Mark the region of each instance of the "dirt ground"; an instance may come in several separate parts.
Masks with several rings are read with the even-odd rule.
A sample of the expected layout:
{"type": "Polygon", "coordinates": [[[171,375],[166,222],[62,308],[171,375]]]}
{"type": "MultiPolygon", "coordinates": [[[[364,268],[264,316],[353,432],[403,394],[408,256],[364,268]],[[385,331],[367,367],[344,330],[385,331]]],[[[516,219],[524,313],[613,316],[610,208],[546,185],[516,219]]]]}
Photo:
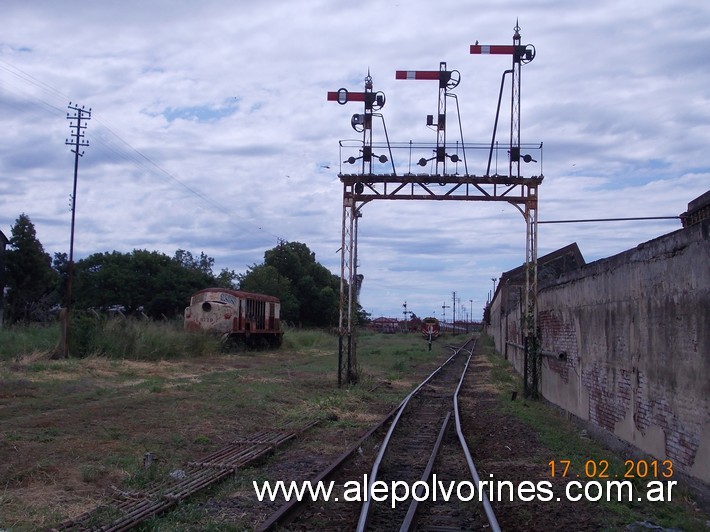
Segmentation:
{"type": "MultiPolygon", "coordinates": [[[[472,362],[467,386],[461,400],[461,407],[471,415],[466,415],[463,425],[481,480],[489,478],[512,481],[516,486],[525,481],[551,481],[548,463],[556,454],[540,441],[534,429],[510,414],[501,413],[499,403],[499,390],[492,382],[490,362],[483,355],[477,355],[472,362]]],[[[547,531],[552,530],[600,530],[610,526],[618,526],[613,515],[600,509],[598,504],[584,501],[570,502],[561,497],[561,501],[541,501],[536,498],[529,501],[510,501],[505,497],[492,503],[501,528],[507,530],[547,531]]],[[[553,489],[556,494],[562,494],[564,482],[557,480],[553,489]]]]}
{"type": "MultiPolygon", "coordinates": [[[[99,358],[76,361],[50,361],[40,356],[14,361],[0,369],[0,530],[43,530],[96,507],[117,488],[142,488],[188,461],[206,455],[235,438],[291,420],[320,418],[322,422],[257,465],[239,472],[237,477],[143,526],[144,530],[250,530],[265,520],[279,505],[257,502],[251,480],[309,480],[357,440],[447,354],[443,347],[438,354],[383,363],[381,353],[359,359],[362,366],[374,368],[356,389],[338,389],[331,373],[324,373],[323,367],[332,368],[332,352],[289,353],[284,351],[254,355],[204,357],[199,359],[157,362],[113,361],[99,358]],[[154,452],[157,465],[147,470],[141,466],[146,452],[154,452]]],[[[473,362],[461,400],[464,416],[464,429],[482,479],[493,477],[515,482],[553,480],[555,494],[563,492],[564,479],[550,479],[548,461],[562,459],[559,448],[551,448],[541,440],[537,430],[505,409],[498,395],[512,384],[494,379],[492,362],[481,354],[473,362]]],[[[502,530],[554,530],[645,529],[643,522],[659,522],[643,508],[620,510],[607,504],[538,500],[527,502],[502,502],[494,504],[502,530]]],[[[668,513],[686,512],[687,529],[705,529],[708,519],[688,497],[684,504],[667,509],[668,513]]],[[[567,431],[578,439],[576,428],[567,431]]]]}
{"type": "MultiPolygon", "coordinates": [[[[501,407],[501,391],[507,392],[507,384],[495,383],[492,373],[493,365],[485,355],[477,354],[473,359],[460,400],[464,415],[463,428],[481,479],[510,480],[517,486],[524,481],[550,481],[553,500],[510,501],[506,499],[492,502],[501,530],[551,531],[555,530],[704,530],[710,526],[707,516],[683,493],[679,505],[660,513],[684,513],[683,526],[669,528],[659,525],[657,518],[642,505],[638,505],[632,510],[622,503],[601,504],[597,502],[569,501],[563,496],[568,479],[551,478],[549,462],[567,457],[558,447],[552,448],[541,441],[536,429],[501,407]]],[[[305,480],[313,478],[337,454],[314,452],[329,448],[336,452],[340,434],[325,433],[307,435],[300,441],[280,451],[267,463],[246,475],[237,489],[209,499],[202,507],[223,524],[236,523],[247,528],[259,527],[280,504],[257,502],[250,479],[289,480],[305,480]]],[[[316,512],[308,513],[308,519],[318,519],[312,526],[302,518],[295,524],[285,526],[289,530],[338,530],[341,516],[316,512]]],[[[559,424],[565,426],[568,437],[578,439],[585,445],[586,435],[560,417],[559,424]]],[[[613,451],[595,446],[594,451],[609,459],[614,455],[613,451]]],[[[464,462],[459,479],[470,478],[464,462]]],[[[473,508],[468,513],[481,515],[480,508],[473,508]]],[[[365,447],[363,455],[372,454],[365,447]]]]}

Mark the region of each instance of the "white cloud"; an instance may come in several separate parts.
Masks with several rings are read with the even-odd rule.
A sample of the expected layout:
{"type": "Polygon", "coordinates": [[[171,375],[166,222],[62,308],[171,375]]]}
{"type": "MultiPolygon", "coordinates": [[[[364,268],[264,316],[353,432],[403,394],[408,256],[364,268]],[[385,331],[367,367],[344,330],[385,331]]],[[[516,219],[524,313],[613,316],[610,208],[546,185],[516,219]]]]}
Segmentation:
{"type": "MultiPolygon", "coordinates": [[[[472,43],[509,44],[518,17],[524,42],[536,45],[537,57],[522,69],[522,142],[545,142],[539,219],[675,215],[708,187],[707,147],[710,139],[710,86],[704,56],[710,42],[710,7],[689,0],[574,3],[551,0],[522,4],[508,0],[491,5],[455,2],[397,2],[263,1],[256,3],[166,1],[102,3],[9,0],[3,7],[4,31],[0,41],[0,226],[6,235],[20,212],[30,215],[47,252],[67,251],[73,158],[63,140],[70,134],[65,109],[71,99],[94,110],[86,134],[91,144],[80,162],[77,202],[77,258],[95,252],[148,248],[171,254],[178,248],[214,256],[217,266],[243,271],[281,238],[305,242],[334,273],[339,273],[341,199],[339,139],[358,139],[348,122],[359,107],[326,102],[326,92],[342,87],[360,91],[367,69],[388,99],[383,111],[391,142],[435,142],[435,134],[425,127],[425,115],[437,112],[436,84],[394,80],[397,69],[437,70],[441,60],[462,73],[458,94],[466,143],[490,142],[501,75],[510,59],[469,55],[472,43]]],[[[524,222],[510,205],[446,202],[385,202],[365,206],[360,226],[360,270],[365,276],[361,301],[374,315],[400,315],[404,299],[418,316],[439,310],[455,290],[464,301],[475,300],[474,313],[479,315],[495,277],[524,260],[524,222]]],[[[577,240],[588,261],[615,253],[678,227],[671,222],[541,225],[540,254],[577,240]]],[[[506,87],[498,139],[507,139],[509,93],[506,87]]],[[[485,151],[469,160],[469,173],[485,173],[485,151]]],[[[457,127],[448,128],[448,142],[458,140],[457,127]]],[[[385,141],[380,125],[376,123],[375,142],[385,141]]]]}

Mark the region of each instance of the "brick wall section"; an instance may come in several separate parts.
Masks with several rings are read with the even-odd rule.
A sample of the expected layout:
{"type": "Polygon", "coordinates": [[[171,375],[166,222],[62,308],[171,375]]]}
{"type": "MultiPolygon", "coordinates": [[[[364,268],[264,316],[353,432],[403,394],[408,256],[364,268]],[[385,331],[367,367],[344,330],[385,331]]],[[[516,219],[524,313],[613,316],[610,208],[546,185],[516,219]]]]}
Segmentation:
{"type": "Polygon", "coordinates": [[[588,417],[592,422],[601,427],[613,432],[617,423],[624,419],[626,413],[631,403],[631,384],[630,373],[624,369],[614,371],[610,374],[602,366],[596,365],[590,369],[582,372],[582,383],[589,391],[590,399],[588,417]]]}
{"type": "Polygon", "coordinates": [[[570,372],[578,372],[579,356],[576,338],[577,338],[574,324],[563,321],[560,313],[553,310],[546,310],[538,314],[538,323],[543,334],[541,346],[543,350],[555,353],[565,353],[567,360],[559,360],[552,358],[546,359],[546,363],[550,371],[557,373],[565,383],[569,382],[570,376],[570,372]]]}
{"type": "MultiPolygon", "coordinates": [[[[553,283],[541,289],[538,298],[538,318],[543,350],[552,354],[565,352],[568,358],[543,357],[541,391],[546,398],[578,416],[616,435],[659,459],[672,459],[676,469],[710,483],[710,325],[710,219],[701,223],[663,236],[615,256],[589,264],[575,272],[564,274],[553,283]]],[[[520,326],[519,308],[501,311],[494,300],[490,333],[496,337],[496,346],[502,351],[520,326]]],[[[518,371],[522,371],[523,353],[508,349],[509,357],[518,371]]]]}

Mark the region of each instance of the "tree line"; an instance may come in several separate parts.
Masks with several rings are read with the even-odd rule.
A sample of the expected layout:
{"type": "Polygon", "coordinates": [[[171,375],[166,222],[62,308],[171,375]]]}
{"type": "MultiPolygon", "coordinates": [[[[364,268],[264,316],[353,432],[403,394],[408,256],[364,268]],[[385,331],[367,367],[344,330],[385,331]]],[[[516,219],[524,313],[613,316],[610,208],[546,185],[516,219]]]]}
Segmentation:
{"type": "MultiPolygon", "coordinates": [[[[137,249],[129,253],[115,251],[95,253],[74,263],[72,288],[72,308],[101,311],[118,310],[127,314],[141,313],[155,319],[180,317],[193,293],[206,287],[224,287],[276,296],[281,300],[281,320],[301,326],[327,327],[336,325],[338,320],[340,278],[316,261],[315,255],[305,244],[297,242],[282,242],[264,253],[264,263],[251,265],[243,275],[227,269],[214,273],[214,259],[200,252],[199,257],[179,248],[172,257],[159,252],[137,249]]],[[[23,213],[17,219],[12,228],[2,270],[5,285],[4,318],[7,323],[45,322],[53,319],[55,311],[66,304],[67,284],[69,277],[69,261],[66,253],[55,253],[53,258],[45,252],[29,216],[23,213]]]]}

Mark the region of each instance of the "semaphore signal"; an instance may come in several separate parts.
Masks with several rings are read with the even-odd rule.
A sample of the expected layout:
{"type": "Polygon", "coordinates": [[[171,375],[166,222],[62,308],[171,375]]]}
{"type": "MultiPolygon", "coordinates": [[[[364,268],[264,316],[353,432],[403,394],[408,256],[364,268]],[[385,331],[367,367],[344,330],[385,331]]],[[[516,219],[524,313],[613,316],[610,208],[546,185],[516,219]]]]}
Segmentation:
{"type": "MultiPolygon", "coordinates": [[[[477,43],[470,46],[470,54],[475,55],[481,54],[500,55],[512,55],[512,68],[503,72],[497,112],[487,170],[489,175],[495,137],[500,109],[505,76],[508,74],[512,74],[511,114],[510,131],[509,166],[509,177],[520,177],[520,84],[521,64],[529,63],[535,58],[535,48],[531,45],[521,45],[520,28],[516,20],[512,45],[481,45],[477,43]]],[[[534,161],[531,156],[527,155],[523,157],[524,162],[534,161]]]]}
{"type": "MultiPolygon", "coordinates": [[[[352,325],[355,315],[359,290],[363,277],[357,273],[357,224],[361,214],[354,202],[344,203],[341,248],[340,316],[339,320],[340,342],[338,368],[338,386],[342,383],[344,368],[346,382],[350,384],[357,382],[357,360],[354,345],[352,325]],[[343,338],[347,334],[347,355],[344,363],[343,359],[343,338]],[[347,314],[344,316],[344,309],[347,304],[347,314]],[[344,293],[347,289],[347,299],[344,293]]],[[[374,154],[372,148],[372,120],[374,116],[382,118],[385,137],[387,134],[383,116],[377,112],[385,105],[385,93],[373,91],[373,81],[369,69],[364,81],[365,90],[361,92],[351,92],[344,88],[327,93],[327,100],[336,102],[341,105],[351,102],[364,102],[364,112],[351,115],[351,126],[357,132],[362,134],[362,149],[359,157],[350,156],[344,163],[353,164],[358,160],[362,161],[360,176],[371,175],[373,156],[381,163],[389,162],[387,156],[374,154]]],[[[365,187],[365,182],[359,178],[353,186],[356,194],[363,194],[365,187]]],[[[396,173],[392,162],[393,174],[396,173]]]]}
{"type": "MultiPolygon", "coordinates": [[[[327,100],[336,102],[341,105],[351,102],[364,102],[364,114],[353,114],[351,118],[351,126],[357,132],[363,134],[361,157],[349,157],[344,163],[353,164],[358,160],[362,160],[362,174],[372,173],[372,160],[374,156],[380,163],[386,163],[390,159],[385,155],[375,155],[372,151],[372,123],[373,115],[382,118],[384,126],[384,119],[382,115],[375,112],[383,108],[386,100],[385,95],[382,91],[374,92],[372,78],[369,71],[364,81],[365,92],[351,92],[342,87],[337,91],[328,91],[327,100]]],[[[364,188],[363,183],[358,183],[358,188],[361,192],[364,188]]],[[[387,135],[385,126],[385,135],[387,135]]]]}
{"type": "MultiPolygon", "coordinates": [[[[340,313],[339,325],[338,384],[342,382],[343,361],[347,358],[347,383],[357,383],[357,326],[354,313],[357,297],[352,288],[360,285],[361,276],[357,275],[357,229],[362,207],[370,202],[386,200],[447,201],[475,201],[508,203],[517,208],[524,218],[526,226],[525,273],[526,280],[524,325],[520,332],[526,346],[524,363],[525,396],[538,394],[540,356],[537,332],[537,239],[538,189],[544,179],[540,155],[539,174],[526,177],[521,175],[520,162],[536,162],[530,154],[521,154],[521,149],[542,151],[542,145],[520,144],[520,67],[535,57],[535,47],[520,44],[520,29],[516,20],[512,45],[470,45],[471,54],[507,55],[512,58],[513,67],[503,73],[487,168],[483,175],[469,174],[465,153],[478,147],[464,145],[460,114],[461,141],[454,154],[446,154],[446,134],[447,126],[446,101],[448,97],[455,98],[458,107],[458,97],[451,91],[460,84],[459,71],[448,69],[445,62],[441,62],[438,70],[397,70],[395,76],[396,80],[418,80],[439,82],[438,114],[427,116],[427,126],[437,132],[437,145],[416,143],[386,144],[392,164],[392,174],[372,172],[373,148],[371,133],[373,116],[382,116],[373,112],[384,106],[384,94],[374,92],[370,75],[365,79],[365,92],[349,92],[344,88],[328,93],[328,100],[343,105],[350,102],[364,102],[364,113],[352,115],[352,128],[363,133],[363,141],[349,144],[340,143],[341,148],[353,149],[356,156],[347,157],[345,163],[353,164],[362,159],[361,172],[338,173],[343,189],[340,313]],[[505,77],[512,73],[513,85],[511,103],[510,144],[508,148],[508,171],[499,173],[497,168],[491,174],[491,156],[497,148],[496,132],[501,109],[505,77]],[[397,174],[392,153],[398,149],[408,149],[409,168],[402,174],[397,174]],[[463,157],[464,173],[446,171],[446,162],[459,162],[459,152],[463,157]],[[430,161],[436,161],[436,171],[414,172],[411,164],[418,159],[418,166],[426,167],[430,161]]],[[[442,316],[448,307],[444,301],[442,316]]]]}
{"type": "Polygon", "coordinates": [[[434,156],[430,158],[421,158],[417,164],[425,167],[429,161],[435,160],[435,175],[446,175],[446,160],[448,156],[454,163],[460,161],[457,154],[450,155],[446,154],[446,99],[449,95],[448,91],[457,87],[460,82],[460,72],[447,70],[446,62],[441,62],[439,71],[398,70],[395,74],[395,80],[426,80],[439,81],[438,113],[435,121],[433,115],[427,115],[427,126],[435,129],[437,133],[437,141],[434,156]]]}

